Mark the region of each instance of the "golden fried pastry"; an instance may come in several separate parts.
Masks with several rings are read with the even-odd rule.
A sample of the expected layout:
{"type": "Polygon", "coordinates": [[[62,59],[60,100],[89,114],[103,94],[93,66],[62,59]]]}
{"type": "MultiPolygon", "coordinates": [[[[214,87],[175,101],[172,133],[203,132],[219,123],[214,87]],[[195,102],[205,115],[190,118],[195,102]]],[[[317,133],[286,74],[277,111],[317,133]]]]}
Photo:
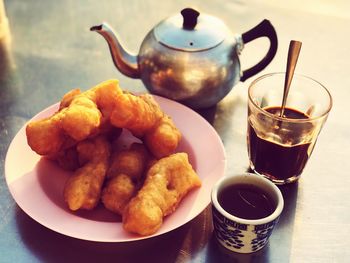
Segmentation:
{"type": "Polygon", "coordinates": [[[100,135],[100,136],[80,142],[77,146],[78,155],[84,160],[85,164],[74,172],[74,173],[67,181],[64,188],[64,198],[71,210],[85,209],[89,210],[94,208],[100,200],[101,189],[106,175],[109,164],[110,150],[110,145],[104,136],[100,135]]]}
{"type": "Polygon", "coordinates": [[[93,209],[101,199],[106,208],[123,216],[123,226],[128,231],[144,235],[153,234],[161,226],[164,217],[172,213],[184,197],[190,190],[200,186],[201,182],[188,160],[187,153],[170,154],[174,153],[181,139],[181,134],[170,116],[163,112],[153,96],[148,94],[137,96],[122,90],[116,80],[108,80],[84,92],[79,89],[74,89],[68,92],[62,97],[58,111],[51,116],[41,120],[31,121],[26,127],[26,132],[28,144],[36,153],[55,160],[62,168],[75,171],[67,181],[64,188],[64,198],[69,208],[74,211],[80,209],[93,209]],[[110,158],[112,148],[118,146],[115,142],[123,129],[127,129],[144,143],[135,143],[128,149],[117,152],[110,158]]]}
{"type": "Polygon", "coordinates": [[[117,95],[123,93],[116,80],[110,80],[101,83],[85,92],[81,92],[77,89],[67,93],[62,99],[60,106],[59,111],[48,118],[41,120],[32,121],[27,125],[26,130],[27,140],[30,147],[36,152],[41,155],[54,155],[63,150],[67,147],[67,142],[76,141],[81,141],[91,136],[96,135],[109,129],[111,125],[109,122],[110,116],[116,102],[117,95]]]}
{"type": "Polygon", "coordinates": [[[151,95],[146,94],[144,95],[138,96],[128,93],[123,93],[122,95],[118,96],[116,105],[111,115],[111,122],[114,126],[128,129],[134,135],[139,138],[143,137],[145,133],[155,126],[154,125],[163,117],[163,113],[156,102],[151,95]]]}
{"type": "Polygon", "coordinates": [[[145,142],[152,154],[158,158],[164,157],[174,152],[178,145],[181,138],[181,134],[169,116],[168,116],[163,112],[158,104],[151,95],[147,94],[138,96],[128,93],[122,93],[119,97],[111,116],[111,123],[117,127],[125,128],[131,131],[133,135],[141,139],[145,142]]]}
{"type": "Polygon", "coordinates": [[[147,162],[150,157],[150,155],[144,145],[140,143],[134,143],[129,147],[131,148],[118,151],[113,154],[111,158],[111,163],[107,175],[108,179],[123,173],[129,176],[133,179],[137,180],[142,176],[146,166],[147,162]]]}
{"type": "Polygon", "coordinates": [[[69,106],[72,101],[77,95],[81,94],[81,90],[77,88],[76,88],[67,92],[62,98],[60,102],[59,110],[63,109],[64,108],[69,106]]]}
{"type": "Polygon", "coordinates": [[[109,80],[103,82],[88,90],[82,93],[76,89],[69,92],[65,95],[61,101],[60,108],[66,106],[68,112],[63,123],[63,127],[70,136],[79,141],[84,139],[91,135],[98,134],[102,132],[107,132],[113,127],[110,123],[110,116],[114,108],[117,101],[117,97],[122,93],[117,80],[109,80]],[[91,113],[92,108],[99,112],[99,116],[98,125],[94,127],[94,131],[88,130],[91,125],[87,125],[84,129],[81,125],[86,125],[86,121],[88,123],[88,119],[92,117],[91,113]],[[81,110],[79,113],[79,118],[77,117],[79,108],[81,110]],[[74,120],[74,118],[78,118],[78,120],[74,120]]]}
{"type": "Polygon", "coordinates": [[[85,139],[92,134],[96,133],[101,123],[101,113],[94,102],[88,98],[83,96],[78,96],[74,98],[69,106],[61,110],[58,114],[61,115],[60,126],[66,134],[72,138],[77,141],[81,141],[85,139]]]}
{"type": "Polygon", "coordinates": [[[76,147],[76,145],[66,149],[59,152],[55,155],[51,156],[47,156],[49,160],[50,159],[56,161],[59,166],[66,170],[73,171],[74,171],[81,166],[79,159],[78,153],[76,147]]]}
{"type": "Polygon", "coordinates": [[[123,219],[123,226],[125,230],[142,235],[150,235],[154,233],[161,227],[164,217],[174,212],[181,200],[185,197],[187,193],[193,189],[201,186],[201,181],[189,162],[188,157],[186,153],[177,153],[167,157],[163,158],[157,161],[148,171],[144,184],[135,197],[134,196],[124,210],[123,219]]]}
{"type": "Polygon", "coordinates": [[[137,182],[133,181],[131,177],[125,174],[119,174],[114,177],[108,180],[106,185],[103,189],[101,198],[105,208],[115,213],[122,215],[126,206],[131,199],[137,192],[137,182]]]}
{"type": "Polygon", "coordinates": [[[107,174],[108,180],[102,194],[102,202],[107,209],[118,214],[122,214],[126,205],[135,194],[143,180],[143,177],[149,157],[149,153],[143,144],[135,143],[131,145],[130,149],[123,150],[118,152],[113,155],[110,167],[107,174]]]}
{"type": "Polygon", "coordinates": [[[52,116],[38,121],[33,121],[29,123],[26,127],[26,133],[28,145],[36,152],[41,155],[54,155],[63,149],[63,146],[67,137],[67,136],[60,126],[61,119],[62,117],[60,113],[57,113],[52,116]]]}
{"type": "Polygon", "coordinates": [[[145,134],[144,141],[148,148],[157,158],[161,158],[167,156],[175,151],[181,138],[181,133],[176,127],[172,120],[168,115],[164,115],[155,127],[145,134]]]}

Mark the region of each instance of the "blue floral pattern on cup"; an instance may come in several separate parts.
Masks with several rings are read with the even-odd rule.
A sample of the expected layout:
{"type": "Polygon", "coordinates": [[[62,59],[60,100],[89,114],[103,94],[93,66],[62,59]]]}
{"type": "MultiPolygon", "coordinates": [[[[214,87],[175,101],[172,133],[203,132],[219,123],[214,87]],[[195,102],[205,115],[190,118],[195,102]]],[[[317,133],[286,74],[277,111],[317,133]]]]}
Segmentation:
{"type": "Polygon", "coordinates": [[[272,231],[278,220],[278,218],[268,223],[259,225],[249,225],[236,222],[225,217],[214,207],[212,207],[213,223],[215,231],[214,232],[218,241],[223,245],[229,249],[238,251],[240,250],[244,250],[253,252],[259,250],[265,246],[269,238],[272,233],[272,231]],[[247,239],[252,241],[247,243],[247,239]],[[247,247],[249,243],[252,246],[247,247]]]}
{"type": "Polygon", "coordinates": [[[252,247],[252,251],[256,251],[264,247],[268,240],[270,235],[271,235],[274,227],[277,223],[278,219],[273,220],[273,221],[266,224],[258,225],[254,226],[254,231],[252,231],[256,234],[256,238],[254,238],[251,242],[252,247]]]}
{"type": "Polygon", "coordinates": [[[222,215],[213,206],[213,222],[217,239],[224,245],[230,247],[232,247],[236,249],[241,249],[244,245],[242,238],[244,237],[243,233],[244,232],[242,231],[247,229],[247,225],[243,224],[240,224],[234,221],[230,220],[226,218],[222,215]]]}

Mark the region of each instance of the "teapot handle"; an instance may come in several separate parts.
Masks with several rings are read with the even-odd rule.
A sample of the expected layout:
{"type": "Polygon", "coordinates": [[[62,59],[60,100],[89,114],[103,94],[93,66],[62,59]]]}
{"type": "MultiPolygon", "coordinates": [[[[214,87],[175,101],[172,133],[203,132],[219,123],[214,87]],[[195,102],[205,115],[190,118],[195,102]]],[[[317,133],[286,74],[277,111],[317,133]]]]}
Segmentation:
{"type": "Polygon", "coordinates": [[[267,37],[270,42],[270,46],[268,51],[264,58],[259,62],[255,65],[248,69],[244,70],[240,80],[244,81],[262,70],[271,62],[275,55],[277,51],[278,44],[277,35],[275,30],[270,21],[266,19],[250,30],[242,34],[242,40],[244,44],[245,44],[260,37],[267,37]]]}

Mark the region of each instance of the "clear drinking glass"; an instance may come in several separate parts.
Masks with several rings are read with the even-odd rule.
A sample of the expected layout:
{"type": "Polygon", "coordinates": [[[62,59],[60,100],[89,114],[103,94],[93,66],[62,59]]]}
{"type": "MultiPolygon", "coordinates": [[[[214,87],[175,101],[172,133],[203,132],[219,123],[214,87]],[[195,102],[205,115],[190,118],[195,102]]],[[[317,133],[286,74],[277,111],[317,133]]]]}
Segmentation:
{"type": "Polygon", "coordinates": [[[283,117],[280,117],[281,104],[282,102],[285,73],[281,72],[264,75],[252,82],[248,91],[248,125],[247,138],[250,166],[253,171],[271,180],[276,184],[284,184],[294,182],[299,178],[314,148],[318,136],[325,122],[332,107],[332,98],[328,90],[320,83],[306,76],[295,74],[292,81],[283,117]]]}

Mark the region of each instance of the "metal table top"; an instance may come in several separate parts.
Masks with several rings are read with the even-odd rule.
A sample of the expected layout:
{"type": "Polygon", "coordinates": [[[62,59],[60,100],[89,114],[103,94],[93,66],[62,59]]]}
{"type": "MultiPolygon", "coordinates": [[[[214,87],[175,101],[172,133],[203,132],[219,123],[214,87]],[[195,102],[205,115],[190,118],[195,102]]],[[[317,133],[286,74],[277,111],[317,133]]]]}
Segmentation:
{"type": "MultiPolygon", "coordinates": [[[[349,190],[350,178],[345,166],[346,158],[350,156],[349,121],[346,116],[350,94],[349,61],[350,25],[349,4],[344,0],[327,2],[322,0],[285,2],[273,1],[212,1],[156,1],[152,0],[106,1],[9,1],[4,1],[10,28],[10,32],[1,38],[0,53],[0,167],[2,173],[0,180],[0,262],[213,262],[348,262],[350,255],[350,205],[349,190]],[[146,34],[158,21],[179,11],[188,5],[197,7],[202,11],[220,17],[234,32],[241,33],[253,27],[266,17],[275,26],[279,40],[279,47],[275,59],[262,73],[284,71],[289,41],[295,39],[302,41],[303,45],[296,71],[314,78],[324,84],[333,95],[334,105],[309,162],[297,184],[281,187],[285,200],[285,207],[279,223],[266,248],[255,254],[241,255],[227,252],[217,245],[212,234],[210,206],[190,222],[175,230],[155,238],[130,243],[99,243],[80,240],[65,236],[48,229],[34,221],[17,206],[6,185],[4,173],[4,161],[9,144],[20,128],[35,114],[59,100],[64,93],[75,87],[86,89],[106,79],[118,78],[123,88],[131,91],[146,92],[140,80],[126,78],[114,68],[106,43],[101,37],[89,31],[90,26],[106,21],[112,24],[130,51],[136,52],[146,34]]],[[[254,77],[237,85],[216,107],[199,111],[214,127],[223,141],[227,155],[227,174],[245,172],[249,166],[246,145],[246,119],[247,87],[254,77]]],[[[263,38],[247,44],[241,55],[242,69],[249,67],[265,54],[268,44],[263,38]]]]}

